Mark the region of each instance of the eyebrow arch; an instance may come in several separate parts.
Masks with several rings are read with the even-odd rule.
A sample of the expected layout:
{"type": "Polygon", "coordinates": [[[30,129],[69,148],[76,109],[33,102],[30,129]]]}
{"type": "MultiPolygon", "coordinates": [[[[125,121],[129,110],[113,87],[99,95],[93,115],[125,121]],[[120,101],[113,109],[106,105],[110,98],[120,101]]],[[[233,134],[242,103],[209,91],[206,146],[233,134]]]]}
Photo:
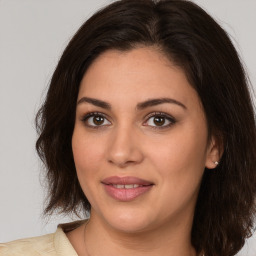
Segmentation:
{"type": "MultiPolygon", "coordinates": [[[[149,107],[159,105],[164,103],[168,103],[175,104],[181,107],[186,110],[187,108],[185,105],[178,101],[174,99],[168,98],[157,98],[155,99],[150,99],[143,102],[137,104],[136,109],[138,110],[142,110],[149,107]]],[[[77,105],[81,104],[82,103],[89,103],[96,106],[100,107],[104,109],[111,110],[111,105],[108,103],[104,101],[93,98],[86,97],[82,97],[79,101],[78,99],[77,105]]]]}
{"type": "Polygon", "coordinates": [[[168,103],[175,104],[183,108],[183,109],[187,109],[187,107],[185,105],[178,101],[174,99],[168,98],[158,98],[154,99],[150,99],[148,100],[137,104],[136,109],[140,110],[144,109],[148,107],[159,105],[164,103],[168,103]]]}
{"type": "Polygon", "coordinates": [[[83,97],[77,102],[77,106],[78,105],[82,103],[89,103],[102,108],[104,109],[111,110],[111,105],[108,103],[104,101],[92,98],[87,97],[83,97]]]}

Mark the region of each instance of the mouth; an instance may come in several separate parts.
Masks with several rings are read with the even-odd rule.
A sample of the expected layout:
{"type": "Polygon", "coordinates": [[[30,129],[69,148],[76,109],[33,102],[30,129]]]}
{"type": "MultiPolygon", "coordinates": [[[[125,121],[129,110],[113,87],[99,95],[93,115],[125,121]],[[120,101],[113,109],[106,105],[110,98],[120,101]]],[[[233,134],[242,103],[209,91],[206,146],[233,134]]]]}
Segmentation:
{"type": "Polygon", "coordinates": [[[118,201],[122,201],[124,202],[133,200],[138,197],[150,191],[154,184],[154,183],[135,177],[123,177],[113,176],[105,179],[101,182],[104,186],[106,193],[112,198],[118,201]]]}

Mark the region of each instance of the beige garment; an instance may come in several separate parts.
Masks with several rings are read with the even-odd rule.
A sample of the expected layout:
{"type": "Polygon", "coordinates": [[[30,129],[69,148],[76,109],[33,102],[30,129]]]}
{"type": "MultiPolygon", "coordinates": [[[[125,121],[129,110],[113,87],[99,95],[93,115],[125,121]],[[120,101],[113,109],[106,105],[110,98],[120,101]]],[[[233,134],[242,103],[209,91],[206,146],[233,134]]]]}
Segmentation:
{"type": "Polygon", "coordinates": [[[65,233],[74,229],[81,225],[85,221],[78,221],[76,222],[59,225],[55,233],[37,237],[22,239],[6,243],[0,243],[0,256],[78,256],[76,252],[69,241],[65,233]]]}

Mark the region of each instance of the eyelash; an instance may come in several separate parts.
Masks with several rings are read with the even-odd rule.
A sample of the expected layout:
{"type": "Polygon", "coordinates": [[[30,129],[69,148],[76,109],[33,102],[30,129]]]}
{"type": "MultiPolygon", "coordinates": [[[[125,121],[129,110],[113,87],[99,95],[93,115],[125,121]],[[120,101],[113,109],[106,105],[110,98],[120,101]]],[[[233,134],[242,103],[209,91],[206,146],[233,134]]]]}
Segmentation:
{"type": "MultiPolygon", "coordinates": [[[[153,117],[159,117],[164,118],[170,122],[168,125],[162,126],[149,126],[150,128],[155,129],[164,129],[168,128],[174,124],[176,123],[176,119],[171,116],[165,113],[161,112],[154,112],[146,116],[147,121],[146,121],[147,123],[149,119],[153,117]]],[[[86,124],[86,123],[90,117],[96,117],[94,116],[102,117],[106,119],[107,119],[107,116],[105,114],[98,112],[91,112],[86,114],[82,117],[81,121],[84,122],[87,127],[94,129],[99,129],[103,127],[102,125],[98,125],[93,126],[86,124]]]]}

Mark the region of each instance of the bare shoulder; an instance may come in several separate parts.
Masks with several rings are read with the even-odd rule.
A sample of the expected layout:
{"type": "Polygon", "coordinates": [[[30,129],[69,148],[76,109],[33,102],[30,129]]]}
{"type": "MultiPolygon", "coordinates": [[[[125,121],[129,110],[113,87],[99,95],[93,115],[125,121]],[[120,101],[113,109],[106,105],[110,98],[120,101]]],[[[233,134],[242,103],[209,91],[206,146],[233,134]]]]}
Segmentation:
{"type": "Polygon", "coordinates": [[[55,256],[57,255],[55,250],[54,243],[54,234],[50,234],[42,236],[29,238],[13,241],[6,243],[0,243],[0,256],[25,256],[23,255],[30,256],[55,256]]]}

